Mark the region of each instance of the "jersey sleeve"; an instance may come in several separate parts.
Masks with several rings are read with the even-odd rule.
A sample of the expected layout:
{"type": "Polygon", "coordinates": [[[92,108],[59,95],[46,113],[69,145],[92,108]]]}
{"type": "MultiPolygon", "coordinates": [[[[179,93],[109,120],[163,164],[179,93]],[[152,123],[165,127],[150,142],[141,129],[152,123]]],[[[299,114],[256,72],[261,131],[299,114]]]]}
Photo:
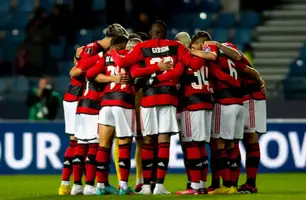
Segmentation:
{"type": "Polygon", "coordinates": [[[139,65],[141,64],[135,64],[137,65],[133,65],[130,70],[131,75],[133,78],[142,77],[150,76],[152,74],[160,70],[159,69],[159,68],[157,64],[154,65],[150,67],[143,68],[139,65]]]}
{"type": "Polygon", "coordinates": [[[181,76],[184,70],[184,64],[181,62],[177,62],[175,66],[172,70],[170,70],[165,73],[158,75],[157,78],[159,82],[169,81],[170,80],[176,79],[181,76]]]}
{"type": "Polygon", "coordinates": [[[216,55],[218,55],[218,49],[216,45],[210,44],[204,44],[202,49],[204,52],[208,52],[212,53],[216,55]]]}
{"type": "Polygon", "coordinates": [[[221,44],[225,46],[226,46],[226,47],[231,49],[235,51],[241,55],[242,55],[242,54],[238,48],[233,44],[228,42],[224,43],[221,44]]]}
{"type": "Polygon", "coordinates": [[[209,68],[209,72],[211,76],[216,77],[214,78],[228,85],[230,85],[234,87],[239,87],[241,86],[239,81],[237,80],[236,80],[228,74],[227,74],[220,69],[219,66],[212,62],[211,61],[209,68]]]}
{"type": "Polygon", "coordinates": [[[102,57],[93,67],[87,70],[86,74],[86,78],[88,79],[92,79],[98,75],[99,74],[104,72],[104,67],[105,65],[104,60],[102,57]]]}
{"type": "Polygon", "coordinates": [[[87,45],[83,48],[83,49],[81,53],[80,52],[79,60],[84,59],[86,59],[93,56],[93,55],[97,54],[96,50],[97,48],[95,43],[91,43],[87,45]]]}
{"type": "Polygon", "coordinates": [[[200,69],[203,66],[201,65],[203,61],[202,58],[196,57],[189,53],[189,51],[181,44],[179,44],[178,51],[178,60],[182,62],[183,64],[184,65],[196,70],[200,69]]]}
{"type": "Polygon", "coordinates": [[[143,58],[141,51],[141,43],[137,43],[134,48],[128,53],[124,56],[119,55],[116,50],[111,50],[110,53],[114,60],[115,64],[121,67],[126,67],[131,66],[141,61],[143,58]]]}
{"type": "Polygon", "coordinates": [[[236,61],[235,64],[236,67],[238,71],[243,72],[244,72],[247,67],[247,66],[244,62],[240,61],[236,61]]]}
{"type": "Polygon", "coordinates": [[[77,66],[76,67],[82,70],[86,70],[91,67],[99,61],[99,60],[102,56],[101,55],[103,54],[98,53],[100,54],[97,54],[91,57],[89,57],[86,59],[82,59],[77,62],[77,66]]]}

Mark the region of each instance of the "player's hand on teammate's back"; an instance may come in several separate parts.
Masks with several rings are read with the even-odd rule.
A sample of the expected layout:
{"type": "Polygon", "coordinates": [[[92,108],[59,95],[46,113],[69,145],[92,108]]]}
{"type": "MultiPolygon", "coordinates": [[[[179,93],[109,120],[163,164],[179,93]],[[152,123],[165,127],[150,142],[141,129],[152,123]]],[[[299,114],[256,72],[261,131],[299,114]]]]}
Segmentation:
{"type": "Polygon", "coordinates": [[[158,64],[160,71],[164,71],[173,69],[173,64],[169,62],[160,61],[158,64]]]}
{"type": "Polygon", "coordinates": [[[114,82],[116,83],[123,84],[127,84],[130,80],[130,76],[128,74],[124,73],[120,73],[114,76],[114,82]]]}
{"type": "Polygon", "coordinates": [[[266,83],[263,81],[261,84],[261,88],[260,86],[261,91],[265,93],[266,95],[266,83]]]}
{"type": "Polygon", "coordinates": [[[82,47],[78,47],[76,51],[76,55],[74,56],[79,57],[84,47],[85,46],[80,46],[82,47]]]}

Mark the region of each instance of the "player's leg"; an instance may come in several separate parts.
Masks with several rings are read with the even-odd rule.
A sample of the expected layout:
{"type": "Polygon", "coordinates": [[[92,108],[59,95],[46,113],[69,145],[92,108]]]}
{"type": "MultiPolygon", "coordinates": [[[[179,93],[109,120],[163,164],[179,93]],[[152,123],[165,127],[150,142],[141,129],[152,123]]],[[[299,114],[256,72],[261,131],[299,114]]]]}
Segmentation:
{"type": "Polygon", "coordinates": [[[64,155],[64,159],[62,173],[62,180],[61,185],[58,192],[59,195],[70,195],[71,191],[70,184],[70,177],[72,174],[72,162],[74,154],[74,149],[77,144],[77,141],[74,135],[76,131],[76,114],[77,102],[69,102],[63,101],[64,114],[65,120],[65,133],[70,136],[69,137],[70,140],[67,148],[64,155]]]}
{"type": "Polygon", "coordinates": [[[113,157],[116,170],[118,182],[119,185],[120,179],[119,160],[119,142],[118,138],[115,138],[114,148],[113,157]]]}
{"type": "Polygon", "coordinates": [[[136,135],[136,117],[135,110],[133,109],[127,109],[119,107],[112,107],[113,114],[115,121],[115,125],[116,135],[119,141],[119,169],[120,173],[119,194],[122,195],[128,194],[132,194],[135,192],[129,187],[128,186],[128,179],[129,179],[131,163],[130,164],[131,156],[131,147],[134,135],[135,137],[136,135]]]}
{"type": "Polygon", "coordinates": [[[179,129],[176,117],[176,108],[172,106],[159,106],[157,111],[158,121],[158,152],[157,177],[155,189],[154,188],[153,194],[157,195],[158,194],[171,194],[164,187],[164,182],[168,167],[169,160],[170,146],[170,140],[171,134],[178,133],[179,129]]]}
{"type": "Polygon", "coordinates": [[[85,159],[87,154],[88,148],[88,143],[86,139],[85,119],[83,118],[87,117],[82,114],[78,114],[77,117],[77,126],[76,137],[78,141],[78,142],[74,150],[74,157],[72,162],[73,166],[73,173],[74,183],[71,191],[71,195],[74,195],[83,194],[82,180],[83,172],[84,174],[85,159]]]}
{"type": "Polygon", "coordinates": [[[239,161],[240,156],[239,141],[243,139],[244,121],[244,110],[243,106],[237,105],[235,105],[237,114],[236,122],[235,126],[234,143],[232,143],[231,148],[228,149],[228,153],[229,157],[231,174],[232,185],[234,186],[235,191],[237,191],[238,177],[239,179],[240,171],[240,166],[241,162],[239,161]]]}
{"type": "Polygon", "coordinates": [[[136,138],[136,148],[135,153],[136,171],[136,182],[135,191],[138,192],[141,190],[143,183],[142,169],[141,156],[141,152],[143,144],[143,137],[139,135],[139,131],[137,134],[138,136],[136,138]]]}
{"type": "MultiPolygon", "coordinates": [[[[199,194],[200,185],[200,181],[202,177],[202,158],[200,144],[201,143],[193,139],[199,139],[197,135],[200,133],[203,128],[201,129],[202,125],[204,128],[204,125],[197,122],[202,121],[204,122],[204,116],[198,115],[196,114],[200,111],[193,112],[189,111],[183,111],[181,119],[181,138],[185,151],[184,150],[185,155],[184,156],[186,159],[186,163],[189,170],[190,179],[191,183],[191,189],[183,190],[176,193],[182,195],[189,194],[187,195],[194,194],[199,194]]],[[[200,134],[203,135],[203,142],[205,139],[205,134],[200,134]]]]}
{"type": "Polygon", "coordinates": [[[100,111],[99,115],[99,119],[98,121],[99,125],[98,129],[99,133],[99,144],[98,151],[96,157],[96,163],[97,189],[97,195],[113,194],[117,194],[118,193],[116,189],[112,186],[109,184],[108,177],[110,168],[111,154],[111,149],[113,140],[114,128],[115,124],[114,117],[113,118],[111,107],[103,107],[100,111]]]}
{"type": "Polygon", "coordinates": [[[142,90],[139,90],[136,95],[135,100],[136,119],[137,124],[137,128],[136,147],[135,153],[136,171],[136,182],[135,191],[138,192],[141,190],[143,183],[142,169],[141,156],[141,151],[143,143],[143,139],[141,131],[140,109],[140,101],[142,97],[142,90]]]}
{"type": "Polygon", "coordinates": [[[217,169],[220,176],[223,180],[223,187],[216,190],[210,192],[209,194],[216,194],[214,193],[226,194],[230,192],[232,188],[231,178],[229,164],[229,160],[226,147],[228,142],[234,140],[235,123],[236,119],[234,111],[234,106],[230,105],[224,106],[225,105],[216,104],[214,110],[216,114],[213,125],[215,126],[212,136],[213,138],[211,142],[214,149],[212,150],[216,156],[217,169]]]}
{"type": "Polygon", "coordinates": [[[143,144],[141,154],[142,166],[142,170],[143,174],[144,184],[139,194],[143,194],[147,195],[152,194],[151,185],[150,185],[152,178],[152,174],[154,163],[154,147],[152,139],[153,135],[157,135],[158,131],[157,111],[155,107],[151,107],[153,108],[141,108],[140,111],[141,128],[143,136],[143,144]]]}
{"type": "Polygon", "coordinates": [[[96,173],[96,155],[97,153],[99,140],[98,139],[98,115],[86,115],[85,121],[86,139],[88,143],[88,149],[86,158],[85,163],[85,172],[86,170],[85,179],[86,185],[85,185],[83,194],[86,195],[96,195],[95,181],[96,173]]]}
{"type": "Polygon", "coordinates": [[[254,129],[250,131],[246,131],[244,137],[244,142],[246,149],[246,169],[247,179],[246,184],[243,184],[238,190],[242,193],[257,193],[258,191],[257,187],[256,186],[256,179],[260,162],[260,152],[259,137],[258,133],[265,133],[266,131],[266,102],[267,101],[263,100],[258,101],[252,100],[253,104],[253,108],[254,112],[252,116],[253,123],[255,124],[255,129],[254,129]]]}

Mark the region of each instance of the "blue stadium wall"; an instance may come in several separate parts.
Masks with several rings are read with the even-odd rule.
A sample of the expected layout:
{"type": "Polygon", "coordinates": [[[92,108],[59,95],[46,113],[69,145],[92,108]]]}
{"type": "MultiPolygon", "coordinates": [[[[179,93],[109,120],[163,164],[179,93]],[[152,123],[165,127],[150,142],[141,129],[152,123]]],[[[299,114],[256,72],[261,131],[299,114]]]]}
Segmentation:
{"type": "MultiPolygon", "coordinates": [[[[64,132],[64,126],[63,122],[40,122],[36,123],[26,122],[0,122],[0,174],[57,174],[61,173],[63,155],[68,143],[68,139],[64,132]]],[[[260,172],[289,172],[306,171],[306,120],[269,120],[268,127],[268,132],[260,137],[261,153],[261,161],[260,172]]],[[[171,147],[171,159],[169,165],[169,171],[173,173],[180,173],[184,172],[182,156],[182,152],[178,140],[178,136],[173,136],[171,147]]],[[[242,158],[242,163],[244,163],[245,153],[245,148],[241,145],[242,158]]],[[[132,161],[133,171],[135,166],[135,161],[134,158],[132,161]]]]}

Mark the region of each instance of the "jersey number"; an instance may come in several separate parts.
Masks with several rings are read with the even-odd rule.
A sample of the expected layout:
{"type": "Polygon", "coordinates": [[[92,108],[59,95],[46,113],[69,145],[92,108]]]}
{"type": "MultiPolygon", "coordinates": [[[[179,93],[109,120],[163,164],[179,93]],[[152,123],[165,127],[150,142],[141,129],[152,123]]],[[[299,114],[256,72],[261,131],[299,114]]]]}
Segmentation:
{"type": "MultiPolygon", "coordinates": [[[[116,66],[108,66],[107,69],[110,73],[110,76],[115,76],[120,73],[124,73],[126,72],[124,68],[121,68],[120,71],[118,66],[114,67],[116,66]]],[[[116,83],[115,82],[111,82],[110,87],[110,89],[113,89],[116,85],[116,83]]],[[[126,86],[126,84],[121,84],[121,89],[124,89],[126,86]]]]}
{"type": "Polygon", "coordinates": [[[238,78],[238,74],[235,68],[235,64],[234,63],[232,60],[228,59],[228,65],[230,72],[230,76],[232,76],[236,81],[238,78]]]}
{"type": "Polygon", "coordinates": [[[192,81],[191,86],[195,89],[203,89],[203,85],[206,85],[208,90],[209,90],[208,72],[208,67],[203,66],[201,69],[195,72],[194,71],[194,76],[198,77],[197,78],[197,82],[199,83],[193,82],[192,81]]]}

